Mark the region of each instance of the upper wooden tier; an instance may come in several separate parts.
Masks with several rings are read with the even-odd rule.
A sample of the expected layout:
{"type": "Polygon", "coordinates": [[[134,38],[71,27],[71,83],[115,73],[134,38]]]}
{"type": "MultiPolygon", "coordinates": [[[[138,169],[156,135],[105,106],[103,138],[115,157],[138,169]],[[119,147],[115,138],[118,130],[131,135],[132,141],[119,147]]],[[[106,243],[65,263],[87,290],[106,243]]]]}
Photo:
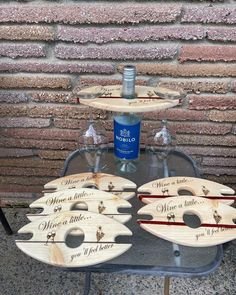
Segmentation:
{"type": "Polygon", "coordinates": [[[81,104],[104,110],[112,111],[117,112],[128,112],[133,113],[150,112],[158,110],[163,109],[171,108],[178,105],[183,97],[183,93],[169,89],[160,87],[136,86],[136,99],[126,99],[121,96],[122,85],[110,85],[108,86],[96,86],[88,88],[81,90],[78,94],[78,100],[81,104]]]}

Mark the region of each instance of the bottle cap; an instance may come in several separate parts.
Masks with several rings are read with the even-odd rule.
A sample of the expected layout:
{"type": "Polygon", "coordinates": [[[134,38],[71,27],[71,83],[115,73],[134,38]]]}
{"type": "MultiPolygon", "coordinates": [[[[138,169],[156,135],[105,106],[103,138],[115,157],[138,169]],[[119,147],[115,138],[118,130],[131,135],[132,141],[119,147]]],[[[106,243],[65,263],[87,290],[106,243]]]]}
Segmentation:
{"type": "Polygon", "coordinates": [[[123,79],[128,80],[134,80],[136,75],[136,70],[135,66],[129,65],[128,65],[124,67],[123,74],[123,79]]]}

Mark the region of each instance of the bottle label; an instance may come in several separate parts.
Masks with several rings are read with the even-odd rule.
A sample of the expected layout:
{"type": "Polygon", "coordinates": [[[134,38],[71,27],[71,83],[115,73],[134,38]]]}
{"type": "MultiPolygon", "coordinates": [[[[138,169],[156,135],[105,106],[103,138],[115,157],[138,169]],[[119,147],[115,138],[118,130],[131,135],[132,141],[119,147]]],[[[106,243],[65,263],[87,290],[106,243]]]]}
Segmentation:
{"type": "Polygon", "coordinates": [[[115,119],[114,121],[114,150],[115,156],[121,159],[130,160],[137,159],[139,154],[140,128],[141,122],[139,122],[133,125],[125,125],[118,123],[115,119]]]}

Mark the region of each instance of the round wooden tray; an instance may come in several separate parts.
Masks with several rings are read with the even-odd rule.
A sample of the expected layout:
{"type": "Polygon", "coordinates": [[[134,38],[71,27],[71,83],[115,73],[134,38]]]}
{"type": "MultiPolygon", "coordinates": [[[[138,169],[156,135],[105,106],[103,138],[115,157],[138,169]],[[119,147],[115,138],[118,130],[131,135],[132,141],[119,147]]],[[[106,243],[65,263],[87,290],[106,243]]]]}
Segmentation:
{"type": "Polygon", "coordinates": [[[184,94],[180,92],[172,90],[166,88],[158,87],[136,86],[136,99],[128,99],[122,98],[121,94],[122,86],[120,85],[110,85],[108,86],[96,86],[88,88],[81,90],[78,94],[78,102],[84,105],[104,110],[119,112],[130,112],[134,113],[145,112],[150,112],[155,111],[160,109],[164,109],[171,108],[178,105],[181,101],[184,96],[184,94]]]}

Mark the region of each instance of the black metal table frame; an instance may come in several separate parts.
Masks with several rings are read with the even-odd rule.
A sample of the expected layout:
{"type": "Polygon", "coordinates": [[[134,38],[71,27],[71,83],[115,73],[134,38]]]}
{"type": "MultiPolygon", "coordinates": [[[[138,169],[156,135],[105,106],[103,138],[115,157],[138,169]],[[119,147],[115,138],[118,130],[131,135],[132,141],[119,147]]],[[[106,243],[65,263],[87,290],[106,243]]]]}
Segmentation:
{"type": "Polygon", "coordinates": [[[13,233],[11,228],[7,220],[1,207],[0,208],[0,220],[6,233],[6,234],[11,235],[13,233]]]}

